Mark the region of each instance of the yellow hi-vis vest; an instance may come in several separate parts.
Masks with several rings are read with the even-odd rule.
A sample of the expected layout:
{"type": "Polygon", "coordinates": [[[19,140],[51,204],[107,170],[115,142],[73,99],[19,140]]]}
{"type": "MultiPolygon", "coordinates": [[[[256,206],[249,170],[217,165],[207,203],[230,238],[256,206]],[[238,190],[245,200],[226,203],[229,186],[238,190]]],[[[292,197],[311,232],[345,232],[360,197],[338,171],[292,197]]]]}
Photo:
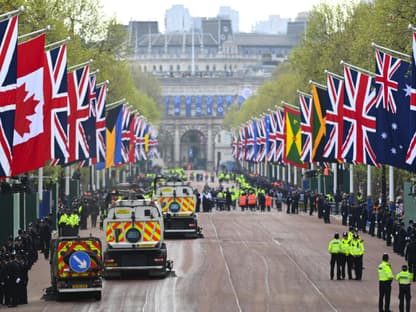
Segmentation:
{"type": "Polygon", "coordinates": [[[379,264],[378,269],[379,281],[388,281],[393,279],[394,277],[391,268],[390,263],[387,261],[383,261],[379,264]]]}
{"type": "Polygon", "coordinates": [[[335,238],[330,241],[328,246],[328,250],[330,254],[336,254],[340,253],[341,247],[341,240],[335,238]]]}
{"type": "Polygon", "coordinates": [[[411,273],[408,271],[400,271],[396,276],[396,280],[398,280],[400,285],[410,285],[413,280],[413,273],[411,273]]]}

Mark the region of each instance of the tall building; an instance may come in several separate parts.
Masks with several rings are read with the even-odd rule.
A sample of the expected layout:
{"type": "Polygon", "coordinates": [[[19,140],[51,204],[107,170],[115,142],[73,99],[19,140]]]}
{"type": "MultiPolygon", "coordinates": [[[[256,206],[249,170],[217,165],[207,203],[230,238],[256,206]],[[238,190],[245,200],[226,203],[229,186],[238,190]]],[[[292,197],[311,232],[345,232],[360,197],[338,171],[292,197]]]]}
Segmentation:
{"type": "Polygon", "coordinates": [[[231,20],[232,32],[234,33],[238,33],[239,31],[239,15],[238,11],[235,10],[230,7],[226,6],[221,6],[219,9],[218,17],[223,19],[227,19],[231,20]]]}
{"type": "Polygon", "coordinates": [[[281,18],[280,15],[271,15],[268,20],[264,21],[258,21],[254,27],[254,33],[271,34],[286,34],[287,32],[287,25],[290,20],[291,19],[285,18],[281,18]]]}
{"type": "Polygon", "coordinates": [[[190,15],[189,10],[182,5],[173,5],[170,9],[166,10],[165,21],[165,29],[167,33],[174,32],[186,32],[191,30],[192,23],[192,19],[190,15]]]}

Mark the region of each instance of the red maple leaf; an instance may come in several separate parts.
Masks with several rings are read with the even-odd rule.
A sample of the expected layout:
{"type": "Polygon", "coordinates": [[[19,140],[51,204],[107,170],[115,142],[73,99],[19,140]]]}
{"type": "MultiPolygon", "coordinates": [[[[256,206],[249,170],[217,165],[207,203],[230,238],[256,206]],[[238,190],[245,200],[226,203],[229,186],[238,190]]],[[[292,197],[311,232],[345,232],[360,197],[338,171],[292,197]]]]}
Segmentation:
{"type": "Polygon", "coordinates": [[[17,102],[16,108],[15,129],[22,138],[25,133],[30,133],[30,126],[32,121],[27,118],[35,114],[35,109],[39,102],[39,100],[34,99],[34,93],[29,98],[25,100],[28,93],[25,88],[25,84],[19,86],[16,93],[16,104],[17,102]]]}

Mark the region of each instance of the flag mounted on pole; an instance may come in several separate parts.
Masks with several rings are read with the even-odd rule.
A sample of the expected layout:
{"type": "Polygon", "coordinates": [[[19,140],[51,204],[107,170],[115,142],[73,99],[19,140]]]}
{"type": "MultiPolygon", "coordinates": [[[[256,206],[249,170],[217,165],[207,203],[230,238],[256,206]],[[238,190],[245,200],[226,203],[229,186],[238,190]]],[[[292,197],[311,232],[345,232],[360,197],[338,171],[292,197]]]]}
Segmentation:
{"type": "Polygon", "coordinates": [[[269,162],[278,163],[283,163],[283,158],[285,141],[284,126],[284,112],[280,109],[275,109],[277,110],[270,113],[270,125],[269,140],[270,148],[269,146],[268,160],[269,162]]]}
{"type": "Polygon", "coordinates": [[[312,137],[313,133],[312,122],[312,112],[313,108],[312,107],[313,103],[312,96],[298,91],[298,97],[300,106],[301,120],[301,131],[302,145],[301,160],[305,162],[312,163],[312,145],[313,141],[312,137]]]}
{"type": "Polygon", "coordinates": [[[307,168],[307,163],[301,160],[302,145],[301,132],[300,111],[287,105],[284,106],[285,122],[285,131],[284,129],[285,138],[284,162],[291,165],[302,168],[307,168]]]}
{"type": "Polygon", "coordinates": [[[16,96],[17,66],[17,45],[18,23],[18,16],[15,16],[7,20],[0,22],[0,177],[6,177],[11,175],[12,161],[13,138],[14,132],[14,125],[16,106],[16,96]]]}
{"type": "Polygon", "coordinates": [[[105,118],[106,106],[107,86],[105,83],[100,87],[98,89],[98,95],[96,105],[96,129],[97,163],[96,167],[98,170],[105,168],[106,150],[106,116],[105,118]]]}
{"type": "Polygon", "coordinates": [[[411,138],[409,133],[413,133],[416,129],[416,125],[412,122],[410,117],[416,113],[409,108],[410,93],[407,87],[411,85],[411,75],[409,75],[410,63],[392,56],[377,49],[376,50],[376,76],[374,80],[376,93],[376,113],[377,135],[372,137],[374,149],[377,159],[381,164],[385,164],[411,171],[416,171],[416,164],[410,165],[406,163],[406,154],[411,138]]]}
{"type": "Polygon", "coordinates": [[[50,103],[45,103],[43,84],[45,72],[45,55],[44,51],[45,43],[45,34],[39,36],[18,45],[17,68],[16,112],[14,128],[12,171],[12,175],[16,175],[43,167],[50,158],[50,141],[48,142],[49,136],[45,131],[45,126],[46,120],[45,115],[47,110],[46,106],[50,103]],[[39,148],[43,146],[47,148],[39,148]],[[27,160],[30,156],[30,161],[27,160]]]}
{"type": "MultiPolygon", "coordinates": [[[[416,111],[416,32],[413,32],[413,37],[412,46],[413,50],[412,55],[411,76],[410,101],[410,108],[412,112],[411,116],[409,116],[412,124],[416,124],[416,117],[413,115],[416,111]]],[[[411,138],[409,146],[406,155],[406,163],[410,165],[414,165],[416,158],[416,131],[411,132],[411,138]]]]}

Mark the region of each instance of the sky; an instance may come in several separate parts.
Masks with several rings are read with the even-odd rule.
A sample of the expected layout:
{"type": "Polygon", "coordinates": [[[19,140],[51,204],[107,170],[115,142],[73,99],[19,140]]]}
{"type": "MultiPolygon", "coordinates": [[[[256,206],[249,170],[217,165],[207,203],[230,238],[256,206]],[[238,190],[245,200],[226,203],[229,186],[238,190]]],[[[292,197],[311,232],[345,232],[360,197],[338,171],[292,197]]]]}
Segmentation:
{"type": "MultiPolygon", "coordinates": [[[[239,12],[240,28],[240,32],[250,32],[253,26],[258,21],[266,21],[270,15],[279,15],[283,18],[295,18],[298,12],[302,12],[310,10],[313,6],[321,2],[323,0],[256,0],[252,1],[242,0],[157,0],[144,1],[138,0],[101,0],[105,14],[109,17],[116,17],[119,22],[127,25],[130,20],[147,21],[159,21],[159,30],[164,31],[164,18],[166,10],[171,8],[175,4],[181,4],[189,10],[191,16],[196,17],[216,17],[221,6],[228,6],[239,12]]],[[[325,2],[330,3],[337,0],[328,0],[325,2]]]]}

